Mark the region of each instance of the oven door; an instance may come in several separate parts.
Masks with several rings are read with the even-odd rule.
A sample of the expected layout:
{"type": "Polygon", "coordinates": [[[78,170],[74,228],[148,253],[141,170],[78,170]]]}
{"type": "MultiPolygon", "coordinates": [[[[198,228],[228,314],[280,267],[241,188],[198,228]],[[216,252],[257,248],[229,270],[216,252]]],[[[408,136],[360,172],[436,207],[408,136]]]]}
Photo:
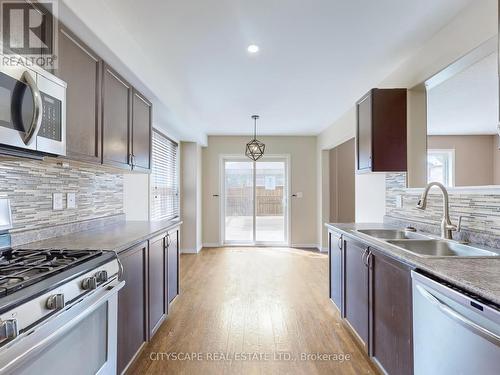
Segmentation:
{"type": "Polygon", "coordinates": [[[2,67],[0,74],[0,144],[5,145],[34,150],[36,149],[36,135],[41,127],[42,115],[42,98],[37,85],[37,73],[20,67],[2,67]]]}
{"type": "Polygon", "coordinates": [[[36,375],[53,373],[79,375],[116,375],[117,327],[117,293],[124,286],[124,282],[113,281],[105,287],[94,292],[50,319],[33,329],[23,333],[6,347],[0,350],[0,374],[36,375]]]}

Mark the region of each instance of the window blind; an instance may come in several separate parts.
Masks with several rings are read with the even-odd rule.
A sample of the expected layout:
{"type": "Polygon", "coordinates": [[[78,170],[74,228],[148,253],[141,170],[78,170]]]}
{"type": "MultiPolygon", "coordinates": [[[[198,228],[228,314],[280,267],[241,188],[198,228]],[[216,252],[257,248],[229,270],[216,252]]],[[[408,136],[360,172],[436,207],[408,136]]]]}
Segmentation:
{"type": "Polygon", "coordinates": [[[178,145],[167,137],[155,130],[153,131],[152,148],[151,198],[151,220],[155,220],[172,219],[179,216],[179,193],[178,170],[178,145]]]}

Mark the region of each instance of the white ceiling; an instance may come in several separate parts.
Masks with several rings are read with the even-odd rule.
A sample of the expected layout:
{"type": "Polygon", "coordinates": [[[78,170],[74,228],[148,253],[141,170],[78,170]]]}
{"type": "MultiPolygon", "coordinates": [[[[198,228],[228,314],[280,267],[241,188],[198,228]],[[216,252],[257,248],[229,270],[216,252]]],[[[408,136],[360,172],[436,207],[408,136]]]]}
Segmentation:
{"type": "Polygon", "coordinates": [[[158,101],[156,121],[169,121],[183,139],[198,140],[206,134],[249,134],[253,130],[250,115],[256,113],[261,115],[258,127],[258,134],[317,134],[335,121],[367,90],[382,80],[419,46],[453,18],[470,0],[219,0],[178,1],[170,0],[64,0],[65,4],[154,95],[158,101]],[[245,49],[252,43],[260,45],[260,52],[253,57],[245,49]]]}
{"type": "Polygon", "coordinates": [[[428,134],[433,135],[497,134],[498,113],[499,109],[497,54],[496,52],[465,69],[432,89],[428,93],[428,134]]]}

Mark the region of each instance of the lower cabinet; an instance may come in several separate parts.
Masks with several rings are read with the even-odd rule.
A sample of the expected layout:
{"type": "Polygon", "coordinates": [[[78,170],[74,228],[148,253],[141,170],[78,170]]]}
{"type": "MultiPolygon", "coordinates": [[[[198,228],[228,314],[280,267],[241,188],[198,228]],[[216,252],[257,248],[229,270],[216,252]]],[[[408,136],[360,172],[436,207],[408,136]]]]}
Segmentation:
{"type": "MultiPolygon", "coordinates": [[[[383,373],[391,375],[402,375],[413,374],[413,342],[411,267],[362,242],[344,236],[343,247],[343,288],[345,316],[346,321],[362,346],[375,364],[383,373]]],[[[334,249],[335,236],[330,236],[330,248],[334,249]]]]}
{"type": "Polygon", "coordinates": [[[123,289],[118,294],[118,343],[117,364],[118,374],[124,373],[133,361],[145,342],[151,339],[166,319],[169,308],[169,304],[179,292],[179,229],[175,228],[166,233],[152,238],[147,241],[119,253],[118,257],[123,267],[123,279],[126,283],[123,289]]]}
{"type": "Polygon", "coordinates": [[[368,352],[369,334],[369,295],[368,291],[369,269],[366,262],[366,256],[368,252],[368,247],[359,242],[347,238],[344,242],[345,273],[344,277],[345,285],[345,318],[357,335],[366,352],[368,352]]]}
{"type": "Polygon", "coordinates": [[[167,258],[166,235],[162,235],[149,240],[149,256],[148,260],[149,274],[149,337],[153,336],[164,320],[167,314],[168,307],[167,296],[167,284],[165,281],[169,279],[169,276],[167,272],[167,258]]]}
{"type": "Polygon", "coordinates": [[[342,253],[343,245],[343,240],[342,235],[332,231],[329,231],[329,294],[330,298],[340,311],[342,317],[344,317],[343,298],[343,257],[342,253]]]}
{"type": "Polygon", "coordinates": [[[168,233],[167,238],[167,250],[168,258],[167,262],[168,270],[168,283],[167,287],[168,303],[171,303],[175,297],[179,294],[179,230],[173,230],[168,233]]]}
{"type": "Polygon", "coordinates": [[[123,278],[125,285],[119,293],[118,298],[118,330],[117,339],[118,343],[117,364],[118,373],[120,374],[125,370],[136,354],[147,340],[147,279],[148,243],[144,243],[124,251],[119,254],[119,259],[123,267],[123,278]]]}
{"type": "Polygon", "coordinates": [[[371,331],[370,354],[376,363],[386,374],[413,374],[412,300],[411,267],[388,257],[373,249],[370,249],[369,261],[370,265],[370,294],[371,300],[370,319],[371,331]]]}

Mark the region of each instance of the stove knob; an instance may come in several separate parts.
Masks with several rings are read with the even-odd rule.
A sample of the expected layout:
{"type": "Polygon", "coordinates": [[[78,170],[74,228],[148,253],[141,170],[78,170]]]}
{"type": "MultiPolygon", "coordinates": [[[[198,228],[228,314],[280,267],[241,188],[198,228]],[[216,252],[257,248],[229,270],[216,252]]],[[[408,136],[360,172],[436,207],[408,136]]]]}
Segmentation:
{"type": "Polygon", "coordinates": [[[102,282],[106,282],[108,279],[108,275],[106,270],[102,270],[100,271],[99,271],[94,275],[97,281],[97,282],[101,283],[102,282]]]}
{"type": "Polygon", "coordinates": [[[9,319],[5,320],[0,320],[0,342],[1,342],[5,340],[14,338],[18,336],[19,332],[17,323],[17,319],[9,319]]]}
{"type": "Polygon", "coordinates": [[[47,309],[54,310],[59,310],[63,308],[64,308],[65,304],[64,298],[64,294],[60,293],[61,294],[55,294],[50,296],[47,300],[46,305],[47,309]]]}
{"type": "Polygon", "coordinates": [[[97,288],[97,280],[95,276],[84,278],[81,285],[82,289],[87,290],[92,290],[97,288]]]}

